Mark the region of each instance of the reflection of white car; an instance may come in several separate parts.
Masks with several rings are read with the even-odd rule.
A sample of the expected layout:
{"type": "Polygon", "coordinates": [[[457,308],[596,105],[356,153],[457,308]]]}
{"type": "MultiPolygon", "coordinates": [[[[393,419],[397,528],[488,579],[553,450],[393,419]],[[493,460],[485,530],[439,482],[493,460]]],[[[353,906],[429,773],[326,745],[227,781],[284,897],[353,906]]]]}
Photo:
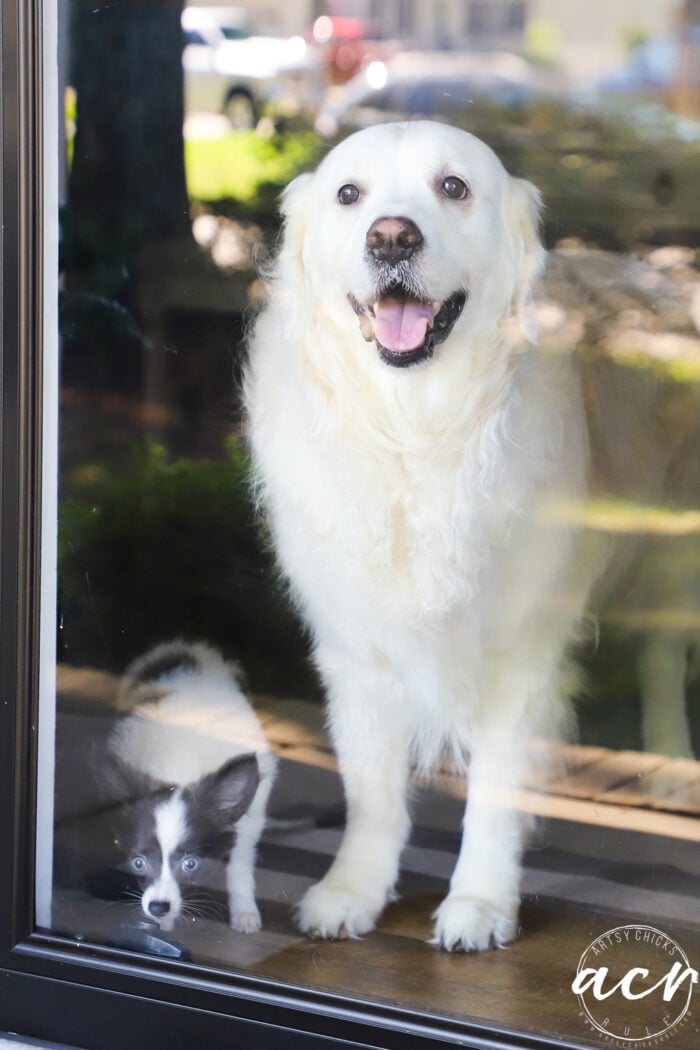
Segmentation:
{"type": "Polygon", "coordinates": [[[252,35],[243,10],[235,7],[186,7],[181,15],[184,38],[183,61],[185,81],[185,109],[187,113],[198,112],[224,113],[234,128],[252,128],[258,120],[260,104],[267,101],[301,103],[312,64],[305,41],[300,36],[288,39],[252,35]]]}
{"type": "Polygon", "coordinates": [[[330,96],[316,120],[316,129],[320,134],[332,136],[342,127],[360,127],[389,120],[415,116],[452,119],[465,112],[475,100],[484,100],[511,108],[523,107],[549,88],[544,81],[523,58],[510,53],[402,52],[385,62],[374,62],[330,96]]]}

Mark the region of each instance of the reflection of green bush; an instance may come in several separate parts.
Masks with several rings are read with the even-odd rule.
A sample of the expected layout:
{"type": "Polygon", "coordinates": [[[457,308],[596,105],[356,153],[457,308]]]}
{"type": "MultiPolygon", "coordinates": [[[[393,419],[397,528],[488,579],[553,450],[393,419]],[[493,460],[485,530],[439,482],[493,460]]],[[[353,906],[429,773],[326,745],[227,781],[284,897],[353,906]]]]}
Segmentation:
{"type": "Polygon", "coordinates": [[[82,468],[73,480],[73,494],[62,501],[60,514],[59,567],[61,613],[60,650],[63,661],[120,671],[126,661],[153,643],[176,635],[210,641],[241,661],[255,688],[290,693],[310,690],[305,642],[275,583],[271,557],[264,551],[247,492],[247,460],[232,441],[223,460],[170,459],[163,449],[153,444],[137,452],[123,474],[113,478],[103,467],[82,468]]]}
{"type": "Polygon", "coordinates": [[[281,190],[299,171],[313,167],[320,155],[321,143],[312,132],[282,133],[263,140],[255,131],[247,133],[236,132],[219,139],[185,141],[185,157],[188,191],[191,198],[206,201],[233,198],[249,209],[275,208],[281,190]]]}
{"type": "MultiPolygon", "coordinates": [[[[577,704],[579,740],[588,745],[638,750],[642,747],[641,728],[641,707],[637,663],[641,635],[618,630],[604,623],[599,645],[585,649],[578,655],[584,671],[584,684],[583,694],[577,704]]],[[[692,738],[696,753],[700,753],[700,681],[695,677],[688,683],[686,700],[692,738]]]]}

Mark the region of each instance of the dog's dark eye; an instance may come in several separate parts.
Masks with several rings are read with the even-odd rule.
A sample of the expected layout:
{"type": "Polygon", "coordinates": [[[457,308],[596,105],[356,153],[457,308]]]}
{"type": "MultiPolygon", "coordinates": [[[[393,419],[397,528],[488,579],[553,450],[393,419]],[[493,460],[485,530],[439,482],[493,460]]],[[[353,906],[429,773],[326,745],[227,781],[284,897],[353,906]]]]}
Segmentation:
{"type": "Polygon", "coordinates": [[[142,874],[146,871],[147,865],[146,859],[141,855],[137,855],[131,858],[130,863],[131,870],[136,874],[142,874]]]}
{"type": "Polygon", "coordinates": [[[347,184],[342,186],[338,192],[338,202],[344,205],[350,205],[354,203],[359,199],[360,191],[358,187],[353,184],[347,184]]]}
{"type": "Polygon", "coordinates": [[[193,856],[188,856],[183,859],[181,866],[182,870],[187,874],[191,874],[197,870],[199,866],[199,859],[193,856]]]}
{"type": "Polygon", "coordinates": [[[469,189],[466,183],[462,179],[455,176],[449,176],[444,178],[441,184],[441,190],[443,195],[453,200],[462,200],[466,198],[469,193],[469,189]]]}

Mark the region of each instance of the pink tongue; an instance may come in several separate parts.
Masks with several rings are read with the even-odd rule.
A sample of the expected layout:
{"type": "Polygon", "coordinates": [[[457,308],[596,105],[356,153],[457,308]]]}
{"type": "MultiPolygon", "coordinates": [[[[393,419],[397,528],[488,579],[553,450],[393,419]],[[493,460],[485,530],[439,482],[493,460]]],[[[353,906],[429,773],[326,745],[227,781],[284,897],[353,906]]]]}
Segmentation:
{"type": "Polygon", "coordinates": [[[377,341],[387,349],[395,351],[409,351],[422,345],[425,340],[428,326],[434,319],[435,311],[432,305],[412,300],[403,300],[387,299],[376,304],[375,309],[374,335],[377,341]]]}

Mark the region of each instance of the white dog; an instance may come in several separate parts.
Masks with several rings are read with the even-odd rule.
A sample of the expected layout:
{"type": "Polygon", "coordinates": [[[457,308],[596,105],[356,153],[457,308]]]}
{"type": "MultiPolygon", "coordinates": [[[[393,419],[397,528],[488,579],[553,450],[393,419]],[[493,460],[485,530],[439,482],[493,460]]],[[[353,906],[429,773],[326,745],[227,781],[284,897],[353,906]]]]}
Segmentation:
{"type": "Polygon", "coordinates": [[[297,178],[284,194],[285,235],[267,305],[255,327],[246,382],[250,435],[261,495],[281,562],[313,635],[316,662],[327,689],[330,727],[344,782],[348,814],[344,840],[328,873],[303,899],[297,913],[302,930],[324,937],[357,936],[371,930],[393,891],[408,830],[407,785],[410,764],[426,770],[445,752],[469,765],[469,796],[462,845],[447,897],[436,913],[435,941],[446,948],[480,949],[507,943],[516,935],[524,819],[502,804],[502,788],[516,787],[533,771],[538,737],[558,732],[567,717],[568,649],[607,551],[579,533],[571,510],[589,494],[589,440],[580,379],[570,356],[536,351],[529,310],[531,289],[546,260],[538,235],[539,194],[529,183],[510,177],[492,151],[471,135],[439,124],[422,122],[371,127],[348,138],[327,156],[315,174],[297,178]]]}

